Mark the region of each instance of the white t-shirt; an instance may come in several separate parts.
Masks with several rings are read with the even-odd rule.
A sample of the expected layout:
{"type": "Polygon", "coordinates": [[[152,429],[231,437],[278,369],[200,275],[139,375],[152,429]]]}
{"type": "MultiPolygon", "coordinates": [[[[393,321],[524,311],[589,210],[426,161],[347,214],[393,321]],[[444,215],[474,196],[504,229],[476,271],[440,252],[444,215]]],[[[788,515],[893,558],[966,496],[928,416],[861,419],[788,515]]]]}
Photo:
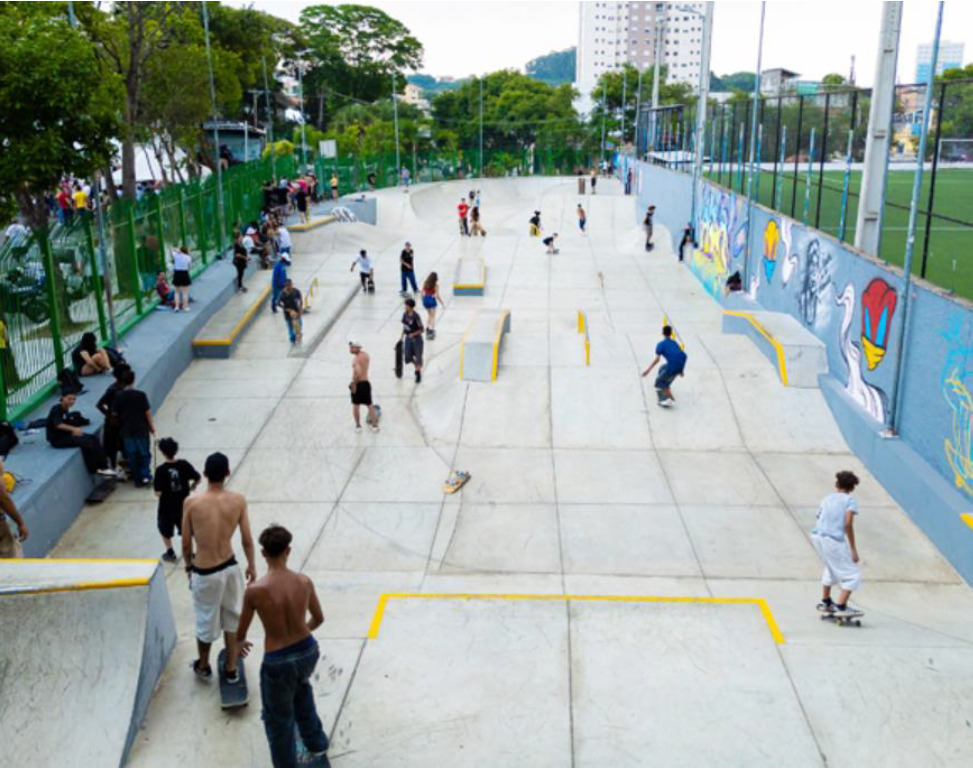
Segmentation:
{"type": "Polygon", "coordinates": [[[242,240],[242,244],[246,250],[248,254],[252,251],[255,247],[254,241],[250,235],[245,235],[242,240]]]}
{"type": "Polygon", "coordinates": [[[370,258],[366,255],[359,255],[356,259],[359,269],[360,273],[371,273],[372,269],[372,262],[370,258]]]}
{"type": "Polygon", "coordinates": [[[856,501],[851,495],[841,492],[833,492],[824,498],[821,503],[817,515],[817,522],[812,532],[839,541],[845,541],[845,515],[847,510],[852,510],[854,514],[858,515],[858,506],[856,501]]]}
{"type": "Polygon", "coordinates": [[[291,236],[284,226],[277,229],[277,244],[279,248],[291,248],[292,246],[291,236]]]}
{"type": "Polygon", "coordinates": [[[191,264],[191,255],[175,248],[172,253],[172,262],[174,271],[189,271],[191,264]]]}

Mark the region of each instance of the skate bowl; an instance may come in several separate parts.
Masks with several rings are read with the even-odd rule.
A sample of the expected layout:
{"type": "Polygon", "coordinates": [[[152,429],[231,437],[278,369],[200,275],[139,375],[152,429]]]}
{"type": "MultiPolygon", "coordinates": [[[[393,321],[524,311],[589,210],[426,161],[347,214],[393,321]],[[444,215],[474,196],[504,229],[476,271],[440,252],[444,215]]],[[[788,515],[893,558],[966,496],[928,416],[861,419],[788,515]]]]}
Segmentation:
{"type": "Polygon", "coordinates": [[[0,766],[123,766],[158,680],[176,643],[176,631],[163,571],[157,561],[28,560],[0,562],[0,627],[17,628],[17,633],[5,633],[0,655],[0,766]]]}

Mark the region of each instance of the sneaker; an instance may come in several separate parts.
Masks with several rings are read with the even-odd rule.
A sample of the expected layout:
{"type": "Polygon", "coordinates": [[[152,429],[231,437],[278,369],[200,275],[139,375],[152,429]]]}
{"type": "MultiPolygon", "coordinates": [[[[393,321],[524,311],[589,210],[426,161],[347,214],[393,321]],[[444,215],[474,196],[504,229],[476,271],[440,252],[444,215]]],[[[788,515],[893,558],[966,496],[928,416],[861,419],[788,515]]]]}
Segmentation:
{"type": "Polygon", "coordinates": [[[360,425],[356,425],[355,428],[355,433],[357,434],[361,434],[362,432],[362,428],[360,425]]]}
{"type": "Polygon", "coordinates": [[[174,550],[170,548],[161,556],[161,560],[162,560],[168,563],[173,563],[177,562],[178,558],[174,550]]]}
{"type": "Polygon", "coordinates": [[[224,670],[225,675],[227,683],[233,685],[240,683],[240,675],[239,668],[231,673],[224,670]]]}
{"type": "Polygon", "coordinates": [[[415,375],[415,383],[421,383],[422,379],[421,373],[417,372],[415,375]]]}
{"type": "Polygon", "coordinates": [[[836,616],[857,616],[862,614],[862,611],[850,604],[842,605],[835,603],[834,606],[833,611],[836,616]]]}
{"type": "Polygon", "coordinates": [[[241,290],[241,292],[246,293],[248,292],[248,288],[247,287],[243,287],[239,290],[241,290]]]}
{"type": "Polygon", "coordinates": [[[820,612],[826,612],[833,613],[835,610],[835,605],[832,599],[828,598],[829,599],[824,599],[818,603],[816,608],[820,612]]]}
{"type": "Polygon", "coordinates": [[[108,468],[96,470],[96,474],[104,477],[113,478],[117,478],[119,473],[115,470],[108,468]]]}
{"type": "Polygon", "coordinates": [[[371,424],[370,426],[373,433],[377,433],[380,432],[380,427],[376,424],[371,424]]]}
{"type": "Polygon", "coordinates": [[[213,675],[212,669],[209,667],[204,668],[199,665],[199,661],[198,659],[191,662],[191,668],[196,677],[202,681],[208,683],[212,681],[213,675]]]}

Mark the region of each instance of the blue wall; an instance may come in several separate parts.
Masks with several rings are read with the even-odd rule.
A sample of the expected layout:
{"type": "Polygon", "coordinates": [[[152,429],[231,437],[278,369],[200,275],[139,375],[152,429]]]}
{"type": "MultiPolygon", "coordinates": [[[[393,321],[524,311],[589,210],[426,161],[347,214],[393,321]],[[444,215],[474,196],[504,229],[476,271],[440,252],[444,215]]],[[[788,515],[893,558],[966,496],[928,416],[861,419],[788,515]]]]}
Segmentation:
{"type": "MultiPolygon", "coordinates": [[[[764,309],[791,314],[826,344],[831,379],[826,394],[851,448],[878,445],[861,458],[967,578],[973,576],[973,535],[961,522],[958,515],[973,508],[973,304],[950,296],[923,282],[913,283],[908,334],[901,349],[897,343],[904,318],[902,273],[830,236],[759,205],[752,206],[748,259],[747,199],[712,183],[703,182],[698,227],[699,245],[686,264],[715,299],[724,303],[723,289],[727,276],[738,270],[747,277],[746,296],[764,309]],[[898,355],[904,355],[899,440],[884,440],[887,451],[871,440],[885,429],[898,355]],[[860,419],[850,424],[835,397],[846,399],[860,419]],[[904,486],[901,472],[911,464],[914,479],[904,486]]],[[[692,178],[688,175],[640,162],[637,166],[639,212],[651,201],[658,206],[656,218],[677,239],[691,209],[692,178]]]]}

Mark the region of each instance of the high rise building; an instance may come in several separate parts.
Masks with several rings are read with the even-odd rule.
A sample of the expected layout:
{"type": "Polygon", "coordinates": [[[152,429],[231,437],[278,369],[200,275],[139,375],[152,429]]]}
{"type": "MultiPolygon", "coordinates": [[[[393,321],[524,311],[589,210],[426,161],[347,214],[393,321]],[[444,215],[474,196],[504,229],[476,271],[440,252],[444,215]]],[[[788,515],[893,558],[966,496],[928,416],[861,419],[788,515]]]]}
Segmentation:
{"type": "MultiPolygon", "coordinates": [[[[946,69],[963,67],[964,43],[960,42],[941,41],[937,60],[936,75],[941,75],[946,69]]],[[[925,83],[928,79],[932,56],[932,44],[919,44],[917,48],[916,73],[915,79],[917,83],[925,83]]]]}
{"type": "Polygon", "coordinates": [[[642,71],[654,65],[657,44],[661,41],[660,55],[662,64],[666,69],[666,82],[687,82],[694,86],[698,83],[701,54],[704,3],[700,2],[678,3],[617,0],[613,2],[579,2],[579,39],[576,63],[576,85],[586,105],[598,96],[591,93],[601,75],[628,63],[642,71]]]}

